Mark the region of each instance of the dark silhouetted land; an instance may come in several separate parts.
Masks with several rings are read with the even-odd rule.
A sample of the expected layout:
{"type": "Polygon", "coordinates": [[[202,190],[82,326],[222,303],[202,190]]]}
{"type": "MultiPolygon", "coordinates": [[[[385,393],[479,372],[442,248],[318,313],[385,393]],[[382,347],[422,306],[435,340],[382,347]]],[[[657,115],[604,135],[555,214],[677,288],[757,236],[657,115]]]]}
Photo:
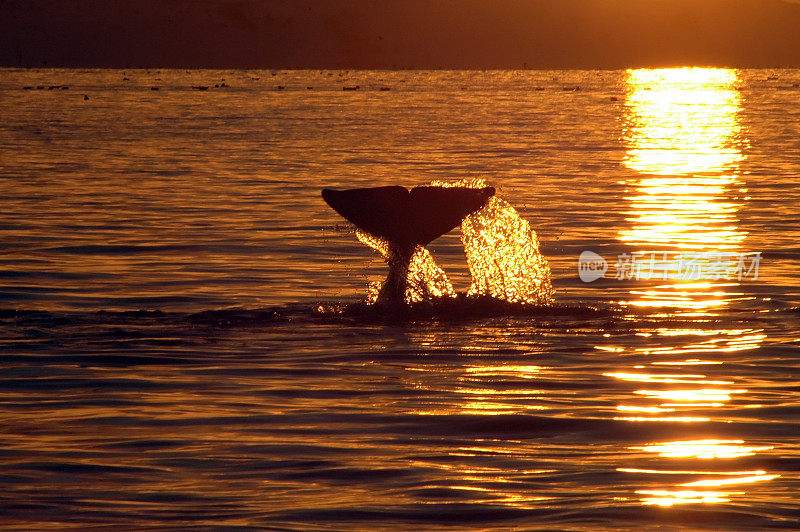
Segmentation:
{"type": "Polygon", "coordinates": [[[706,65],[754,67],[800,66],[800,4],[777,0],[392,0],[0,0],[0,64],[9,66],[304,68],[615,68],[635,66],[706,65]]]}

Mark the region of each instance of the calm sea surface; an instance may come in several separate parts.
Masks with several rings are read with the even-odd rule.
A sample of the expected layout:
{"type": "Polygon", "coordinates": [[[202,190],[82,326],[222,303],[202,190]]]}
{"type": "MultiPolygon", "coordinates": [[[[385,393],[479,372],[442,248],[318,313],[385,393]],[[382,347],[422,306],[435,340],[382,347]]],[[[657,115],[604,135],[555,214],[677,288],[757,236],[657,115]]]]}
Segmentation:
{"type": "MultiPolygon", "coordinates": [[[[710,70],[417,72],[105,70],[2,70],[0,77],[0,526],[22,530],[72,527],[269,528],[282,530],[517,529],[581,530],[674,528],[726,530],[800,528],[800,70],[710,70]],[[552,272],[556,307],[512,313],[495,310],[471,318],[455,309],[401,320],[370,310],[348,311],[386,271],[382,262],[320,198],[320,188],[418,184],[482,177],[534,227],[552,272]],[[578,259],[585,250],[606,267],[605,276],[587,283],[579,278],[578,259]]],[[[471,284],[458,229],[430,244],[433,256],[460,292],[471,284]]]]}

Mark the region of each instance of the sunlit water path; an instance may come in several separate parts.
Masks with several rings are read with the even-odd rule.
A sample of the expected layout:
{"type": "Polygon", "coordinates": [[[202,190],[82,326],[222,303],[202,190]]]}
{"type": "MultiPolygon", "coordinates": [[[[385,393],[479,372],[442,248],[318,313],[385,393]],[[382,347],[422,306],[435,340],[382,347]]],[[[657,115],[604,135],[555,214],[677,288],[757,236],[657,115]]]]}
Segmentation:
{"type": "Polygon", "coordinates": [[[800,72],[793,70],[668,69],[615,72],[0,71],[0,268],[2,521],[9,528],[141,526],[364,530],[428,529],[443,525],[484,529],[738,529],[798,528],[800,312],[798,230],[800,72]],[[424,287],[524,301],[530,293],[551,295],[549,282],[525,272],[550,270],[554,307],[523,309],[459,300],[403,316],[386,316],[358,304],[386,274],[386,264],[319,198],[321,188],[416,184],[484,180],[499,190],[494,207],[422,250],[424,287]],[[585,283],[579,276],[578,257],[586,250],[606,260],[606,276],[585,283]]]}

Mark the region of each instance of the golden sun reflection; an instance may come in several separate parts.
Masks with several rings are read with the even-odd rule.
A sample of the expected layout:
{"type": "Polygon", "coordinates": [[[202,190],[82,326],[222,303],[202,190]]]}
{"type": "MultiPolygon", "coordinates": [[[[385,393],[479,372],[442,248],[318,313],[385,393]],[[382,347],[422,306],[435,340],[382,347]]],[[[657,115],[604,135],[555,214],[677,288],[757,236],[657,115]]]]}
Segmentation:
{"type": "MultiPolygon", "coordinates": [[[[772,480],[781,476],[761,470],[729,471],[675,470],[627,468],[617,468],[617,471],[627,473],[684,476],[699,476],[708,477],[686,482],[678,482],[673,489],[645,490],[636,490],[644,505],[672,506],[678,504],[696,504],[730,502],[732,496],[744,495],[744,492],[722,492],[707,490],[693,490],[685,488],[714,488],[724,486],[743,485],[772,480]]],[[[771,450],[773,446],[745,446],[743,440],[724,440],[709,439],[705,440],[676,441],[651,444],[629,448],[655,454],[663,458],[712,460],[717,459],[732,459],[753,455],[757,452],[771,450]]]]}
{"type": "Polygon", "coordinates": [[[760,451],[771,450],[773,446],[745,446],[743,440],[725,440],[708,439],[700,440],[676,441],[650,444],[643,446],[634,446],[629,449],[638,450],[650,453],[655,453],[662,457],[671,458],[697,458],[701,459],[734,458],[745,456],[750,456],[760,451]]]}
{"type": "MultiPolygon", "coordinates": [[[[605,376],[630,385],[631,400],[617,406],[615,420],[624,422],[702,423],[725,420],[728,406],[748,407],[736,399],[749,390],[724,375],[724,363],[713,356],[755,349],[766,339],[763,329],[722,329],[709,327],[721,309],[749,298],[740,287],[742,281],[757,278],[760,255],[743,247],[748,233],[740,228],[738,215],[748,197],[740,168],[747,142],[740,119],[742,103],[738,70],[698,68],[628,70],[625,80],[626,98],[623,137],[628,149],[622,162],[635,176],[624,180],[629,208],[625,213],[627,224],[616,237],[630,249],[617,261],[617,279],[640,281],[623,304],[637,309],[653,309],[652,320],[682,320],[682,326],[659,326],[639,333],[645,340],[637,347],[597,346],[599,350],[659,358],[648,363],[606,372],[605,376]]],[[[740,491],[716,491],[712,488],[747,485],[778,478],[766,471],[726,470],[707,466],[771,450],[772,446],[748,444],[743,440],[706,439],[656,442],[628,448],[644,454],[642,466],[678,460],[683,467],[624,467],[617,471],[639,475],[675,475],[677,482],[668,486],[650,486],[636,491],[642,504],[663,506],[725,503],[745,493],[740,491]],[[686,464],[698,459],[706,465],[687,471],[686,464]]]]}
{"type": "Polygon", "coordinates": [[[489,376],[512,377],[527,379],[532,379],[538,377],[544,367],[536,365],[504,365],[502,366],[469,366],[464,370],[469,374],[479,376],[489,376]]]}
{"type": "Polygon", "coordinates": [[[438,367],[432,369],[420,367],[407,369],[420,374],[420,379],[415,385],[418,389],[438,393],[452,394],[459,398],[454,401],[448,400],[440,404],[430,404],[425,408],[418,408],[412,411],[416,415],[446,415],[461,414],[490,416],[494,415],[521,414],[551,409],[542,401],[545,394],[543,390],[527,387],[516,388],[506,387],[495,387],[491,384],[497,380],[530,380],[539,378],[546,367],[537,365],[467,365],[445,369],[438,367]],[[448,376],[446,381],[438,380],[444,373],[448,376]]]}
{"type": "Polygon", "coordinates": [[[708,479],[680,484],[680,486],[692,487],[707,486],[717,486],[741,484],[746,484],[778,478],[781,475],[773,474],[761,474],[757,475],[753,475],[736,478],[712,479],[708,479]]]}
{"type": "Polygon", "coordinates": [[[730,496],[735,495],[743,495],[743,492],[727,492],[699,491],[681,490],[677,491],[663,490],[636,490],[637,494],[647,496],[642,498],[642,503],[646,505],[656,505],[665,507],[669,507],[677,504],[720,503],[730,502],[730,496]]]}
{"type": "MultiPolygon", "coordinates": [[[[644,174],[673,176],[697,173],[726,171],[742,159],[741,152],[733,141],[738,129],[738,112],[741,96],[734,88],[738,82],[738,72],[730,69],[696,68],[642,70],[629,70],[626,84],[629,89],[627,100],[632,116],[627,129],[627,137],[633,145],[625,161],[626,166],[644,174]]],[[[702,181],[677,183],[689,187],[702,185],[702,181]]]]}
{"type": "Polygon", "coordinates": [[[627,111],[623,136],[628,148],[623,164],[640,175],[627,183],[631,210],[625,214],[630,226],[619,233],[618,239],[636,249],[616,266],[618,278],[659,279],[665,281],[657,286],[632,291],[631,305],[649,307],[673,307],[701,312],[726,305],[743,294],[729,294],[726,288],[735,287],[744,274],[755,275],[753,254],[745,255],[742,246],[747,234],[739,228],[737,214],[741,208],[747,192],[739,176],[739,163],[745,158],[741,148],[745,145],[740,123],[741,94],[736,88],[739,82],[737,70],[705,68],[630,70],[625,81],[627,111]]]}

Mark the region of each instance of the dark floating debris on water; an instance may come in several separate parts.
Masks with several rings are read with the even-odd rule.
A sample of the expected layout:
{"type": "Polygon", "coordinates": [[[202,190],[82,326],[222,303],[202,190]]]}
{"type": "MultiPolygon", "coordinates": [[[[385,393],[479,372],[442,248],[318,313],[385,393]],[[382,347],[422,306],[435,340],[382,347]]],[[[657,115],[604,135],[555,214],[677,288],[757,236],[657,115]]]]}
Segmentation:
{"type": "Polygon", "coordinates": [[[220,84],[220,88],[227,88],[230,86],[226,83],[224,82],[220,84]]]}
{"type": "MultiPolygon", "coordinates": [[[[70,86],[64,85],[50,85],[48,86],[40,85],[35,87],[36,90],[45,90],[43,89],[52,90],[68,90],[70,86]]],[[[23,90],[30,90],[34,89],[34,86],[23,86],[23,90]]]]}
{"type": "Polygon", "coordinates": [[[277,86],[277,90],[284,90],[285,88],[285,86],[279,85],[277,86]]]}
{"type": "Polygon", "coordinates": [[[379,91],[389,91],[392,89],[389,87],[380,87],[379,91]]]}
{"type": "Polygon", "coordinates": [[[343,87],[343,91],[356,91],[360,89],[360,86],[358,85],[354,85],[356,86],[345,86],[343,87]]]}
{"type": "Polygon", "coordinates": [[[619,100],[619,98],[615,96],[611,96],[609,99],[610,101],[615,102],[619,100]]]}
{"type": "Polygon", "coordinates": [[[158,91],[159,89],[159,87],[155,86],[154,87],[150,87],[150,90],[153,91],[158,91]]]}
{"type": "Polygon", "coordinates": [[[89,95],[84,94],[83,96],[83,100],[86,101],[90,99],[88,96],[89,95]]]}
{"type": "Polygon", "coordinates": [[[313,90],[313,87],[311,86],[307,86],[306,89],[309,90],[313,90]]]}
{"type": "MultiPolygon", "coordinates": [[[[193,91],[194,90],[205,91],[209,89],[209,87],[207,86],[192,86],[193,91]]],[[[216,84],[215,87],[217,86],[216,84]]]]}
{"type": "Polygon", "coordinates": [[[31,86],[25,86],[24,85],[23,90],[30,90],[34,88],[31,86]]]}
{"type": "Polygon", "coordinates": [[[562,87],[562,91],[569,92],[576,92],[581,90],[581,87],[579,86],[570,86],[566,87],[562,87]]]}

